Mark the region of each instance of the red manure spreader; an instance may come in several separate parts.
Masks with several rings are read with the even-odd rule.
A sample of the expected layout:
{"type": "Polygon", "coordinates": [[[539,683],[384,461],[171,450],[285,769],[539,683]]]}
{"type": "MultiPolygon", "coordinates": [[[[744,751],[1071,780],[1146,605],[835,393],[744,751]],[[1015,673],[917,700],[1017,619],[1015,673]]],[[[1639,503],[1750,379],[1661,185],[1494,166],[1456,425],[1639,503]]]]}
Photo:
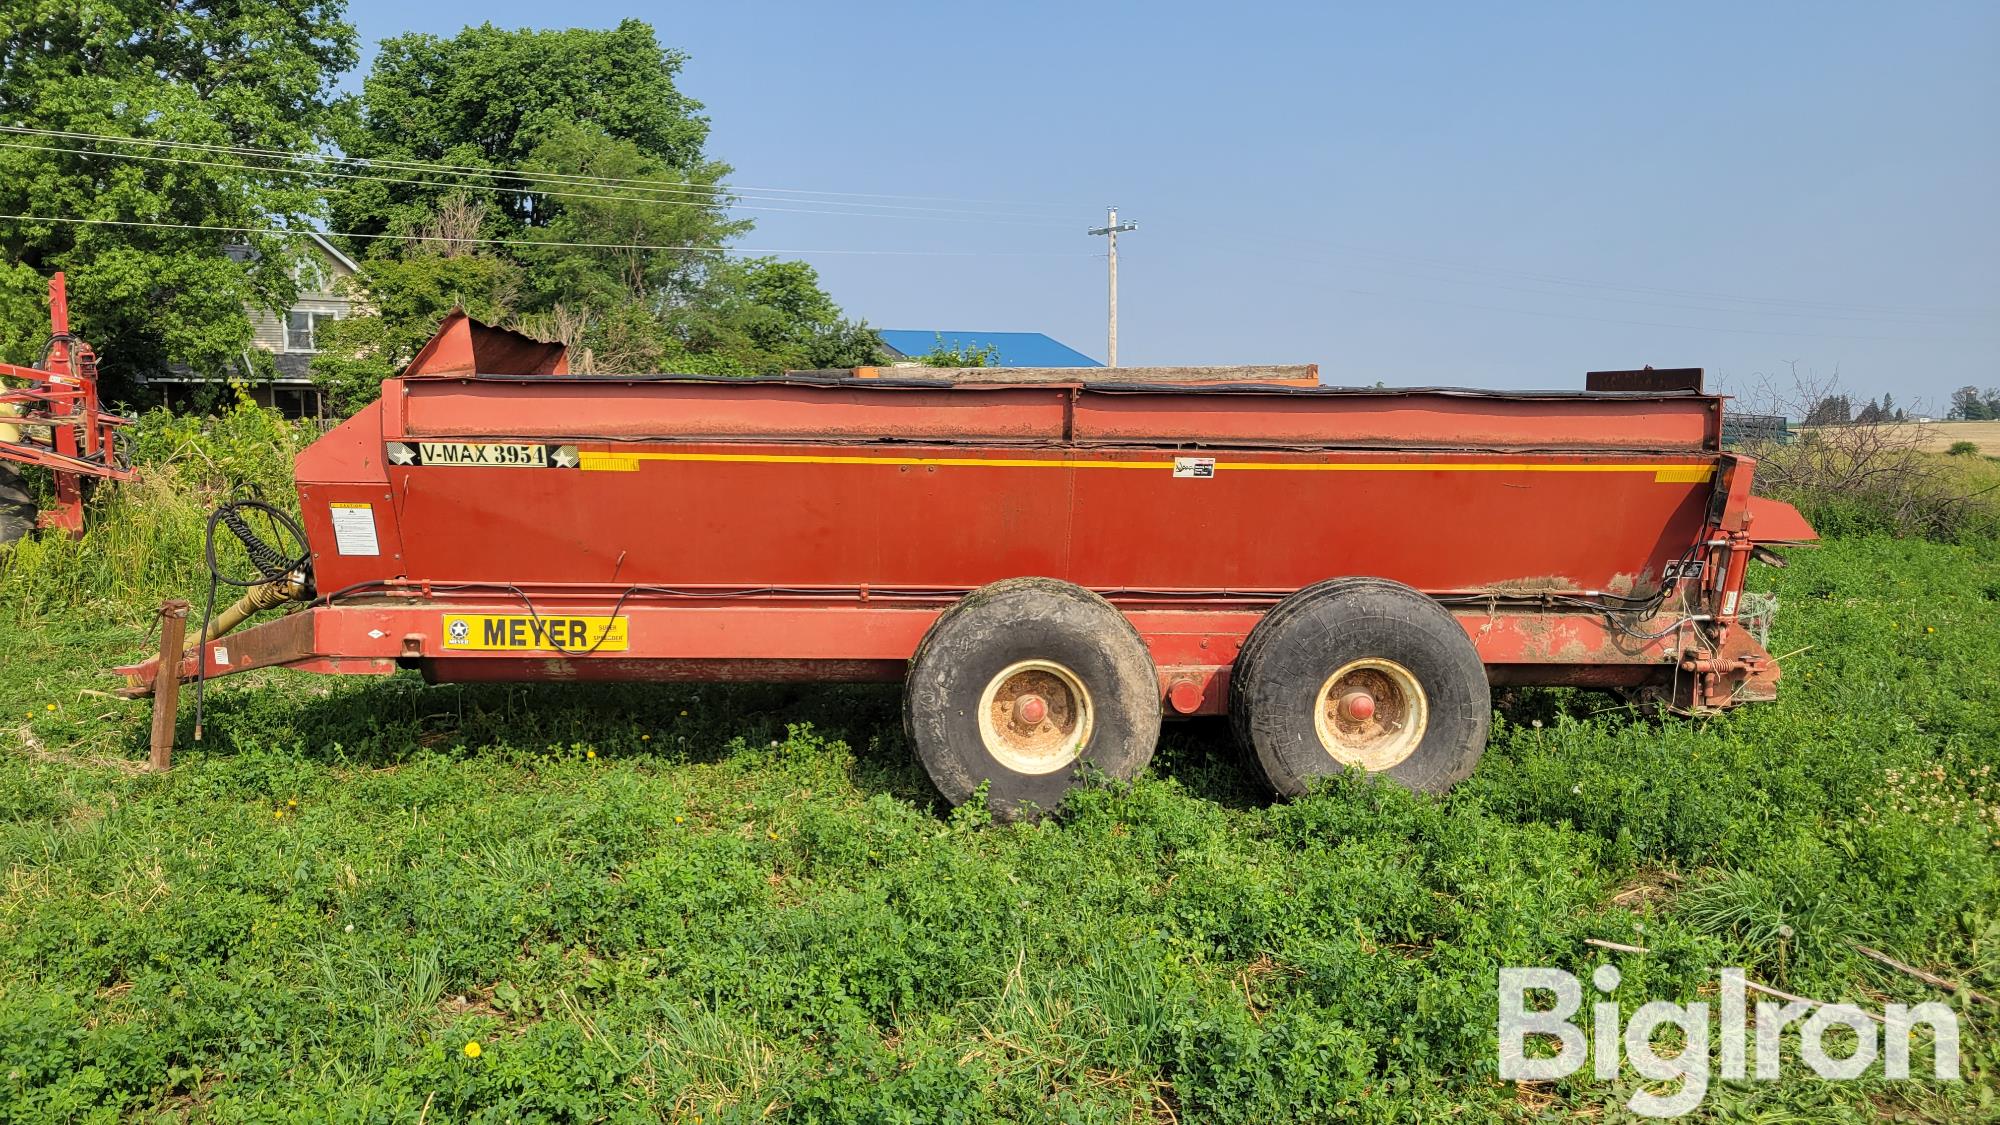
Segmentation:
{"type": "Polygon", "coordinates": [[[1751,494],[1754,461],[1721,448],[1723,403],[1691,371],[1599,373],[1591,391],[1511,393],[1447,389],[1339,389],[1233,369],[966,372],[965,379],[900,368],[748,378],[571,375],[563,349],[454,316],[380,399],[304,450],[295,464],[305,547],[294,557],[265,543],[263,580],[191,645],[163,637],[166,659],[122,669],[131,693],[157,693],[155,734],[169,741],[180,682],[267,667],[366,675],[415,668],[431,681],[904,681],[908,737],[944,796],[963,802],[983,783],[1000,813],[1055,807],[1085,766],[1126,779],[1148,764],[1164,716],[1228,715],[1246,751],[1281,795],[1348,767],[1378,772],[1418,789],[1439,791],[1468,775],[1483,752],[1496,685],[1590,685],[1695,713],[1773,697],[1780,670],[1743,619],[1745,568],[1753,555],[1816,537],[1795,509],[1751,494]],[[228,634],[250,612],[298,600],[287,615],[228,634]]]}

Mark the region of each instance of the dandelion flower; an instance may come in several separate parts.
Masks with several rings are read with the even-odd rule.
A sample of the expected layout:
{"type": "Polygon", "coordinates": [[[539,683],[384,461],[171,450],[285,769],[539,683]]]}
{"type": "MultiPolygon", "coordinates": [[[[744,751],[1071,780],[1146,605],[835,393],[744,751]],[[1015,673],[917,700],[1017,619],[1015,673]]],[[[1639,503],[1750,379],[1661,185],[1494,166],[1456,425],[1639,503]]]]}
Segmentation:
{"type": "Polygon", "coordinates": [[[679,824],[684,822],[684,818],[678,815],[674,817],[674,823],[679,824]]]}
{"type": "Polygon", "coordinates": [[[476,1059],[480,1057],[482,1053],[482,1048],[479,1042],[475,1040],[470,1040],[465,1043],[462,1049],[464,1055],[470,1059],[476,1059]]]}
{"type": "Polygon", "coordinates": [[[594,749],[586,750],[586,758],[595,760],[596,756],[594,749]]]}
{"type": "Polygon", "coordinates": [[[282,809],[273,811],[274,819],[282,819],[284,814],[282,809]]]}
{"type": "Polygon", "coordinates": [[[287,806],[291,808],[297,808],[297,803],[296,799],[288,799],[287,806]]]}
{"type": "Polygon", "coordinates": [[[642,741],[650,741],[650,734],[642,734],[641,737],[642,741]]]}
{"type": "Polygon", "coordinates": [[[681,710],[679,713],[680,717],[687,717],[690,713],[686,710],[681,710]]]}
{"type": "Polygon", "coordinates": [[[778,840],[778,833],[774,831],[767,831],[767,835],[770,840],[778,840]]]}
{"type": "Polygon", "coordinates": [[[46,710],[50,712],[54,712],[58,709],[54,703],[46,704],[46,710]]]}

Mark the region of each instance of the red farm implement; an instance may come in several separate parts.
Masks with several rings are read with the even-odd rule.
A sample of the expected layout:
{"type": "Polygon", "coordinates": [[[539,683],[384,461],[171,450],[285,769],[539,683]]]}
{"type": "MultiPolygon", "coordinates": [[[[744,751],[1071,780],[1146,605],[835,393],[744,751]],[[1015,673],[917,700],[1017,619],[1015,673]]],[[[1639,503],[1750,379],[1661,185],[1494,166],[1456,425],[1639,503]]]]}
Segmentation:
{"type": "Polygon", "coordinates": [[[70,334],[64,276],[57,272],[49,282],[51,335],[39,362],[31,367],[0,363],[0,548],[39,526],[82,535],[85,479],[128,480],[133,474],[115,431],[128,420],[103,411],[97,391],[97,358],[89,345],[70,334]],[[52,471],[56,507],[37,516],[35,506],[23,486],[16,464],[36,465],[52,471]],[[5,380],[26,381],[24,387],[5,380]]]}
{"type": "Polygon", "coordinates": [[[1100,373],[1110,381],[987,372],[983,381],[826,375],[742,379],[568,375],[562,351],[455,317],[382,397],[304,451],[295,464],[306,550],[268,589],[301,590],[294,612],[249,629],[124,669],[129,692],[158,691],[168,737],[178,682],[261,667],[375,675],[411,668],[433,681],[904,680],[909,737],[943,794],[957,802],[988,782],[995,809],[1056,805],[1082,764],[1128,778],[1150,759],[1162,716],[1225,715],[1274,788],[1290,794],[1343,767],[1374,770],[1421,789],[1442,789],[1469,773],[1484,745],[1495,685],[1592,685],[1694,712],[1773,698],[1780,670],[1742,618],[1745,569],[1754,552],[1815,536],[1792,508],[1751,495],[1754,460],[1721,449],[1722,397],[1637,372],[1625,391],[1505,393],[1448,389],[1336,389],[1133,369],[1100,373]]]}

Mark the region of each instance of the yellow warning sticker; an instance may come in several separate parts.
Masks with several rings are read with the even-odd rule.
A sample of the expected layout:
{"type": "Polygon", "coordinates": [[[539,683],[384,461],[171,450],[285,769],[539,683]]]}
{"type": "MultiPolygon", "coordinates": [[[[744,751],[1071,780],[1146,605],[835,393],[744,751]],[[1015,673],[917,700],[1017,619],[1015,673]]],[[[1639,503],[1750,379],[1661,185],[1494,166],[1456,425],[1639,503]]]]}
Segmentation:
{"type": "Polygon", "coordinates": [[[443,648],[454,651],[540,651],[578,653],[627,651],[628,642],[626,617],[535,615],[444,614],[443,619],[443,648]]]}

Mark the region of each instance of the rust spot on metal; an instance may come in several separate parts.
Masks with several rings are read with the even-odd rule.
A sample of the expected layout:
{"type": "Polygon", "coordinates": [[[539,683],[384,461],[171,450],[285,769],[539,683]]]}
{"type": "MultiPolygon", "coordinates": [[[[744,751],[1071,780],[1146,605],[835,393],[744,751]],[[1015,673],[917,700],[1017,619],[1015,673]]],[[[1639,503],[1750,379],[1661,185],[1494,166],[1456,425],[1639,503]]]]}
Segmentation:
{"type": "Polygon", "coordinates": [[[1575,581],[1559,575],[1547,575],[1504,580],[1489,584],[1483,589],[1495,593],[1519,594],[1579,592],[1582,588],[1575,581]]]}
{"type": "Polygon", "coordinates": [[[1643,588],[1649,583],[1651,571],[1649,567],[1636,575],[1623,572],[1614,574],[1608,581],[1605,587],[1606,592],[1622,595],[1628,595],[1639,589],[1643,588]]]}

